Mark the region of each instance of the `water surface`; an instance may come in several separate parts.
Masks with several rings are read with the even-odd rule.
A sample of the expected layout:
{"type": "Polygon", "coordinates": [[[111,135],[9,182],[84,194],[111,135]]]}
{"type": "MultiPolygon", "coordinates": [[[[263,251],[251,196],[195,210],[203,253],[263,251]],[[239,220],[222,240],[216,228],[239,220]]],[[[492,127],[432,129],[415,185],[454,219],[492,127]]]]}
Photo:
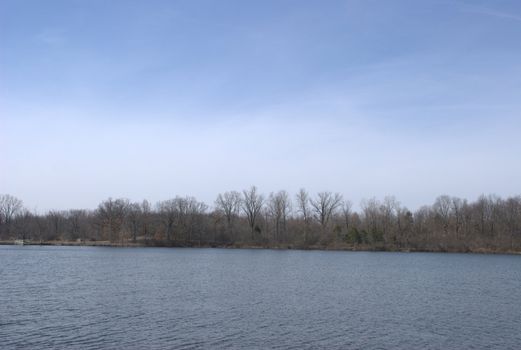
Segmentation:
{"type": "Polygon", "coordinates": [[[387,253],[207,249],[0,246],[0,348],[66,348],[88,349],[239,348],[418,349],[521,349],[521,256],[418,253],[387,253]]]}

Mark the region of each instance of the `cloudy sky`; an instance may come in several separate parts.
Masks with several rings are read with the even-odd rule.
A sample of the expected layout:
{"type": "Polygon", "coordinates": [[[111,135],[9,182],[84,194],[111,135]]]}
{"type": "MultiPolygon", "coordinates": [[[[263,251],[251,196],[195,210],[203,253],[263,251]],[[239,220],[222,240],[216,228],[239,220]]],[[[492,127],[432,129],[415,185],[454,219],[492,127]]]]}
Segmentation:
{"type": "Polygon", "coordinates": [[[521,193],[521,1],[363,0],[326,1],[280,0],[274,1],[132,0],[0,0],[0,192],[18,196],[31,209],[93,208],[107,196],[156,201],[179,195],[192,195],[211,204],[218,192],[257,185],[263,193],[284,189],[294,193],[303,186],[313,193],[325,190],[340,192],[356,204],[363,198],[393,195],[411,209],[430,203],[441,193],[474,199],[483,192],[507,196],[521,193]]]}

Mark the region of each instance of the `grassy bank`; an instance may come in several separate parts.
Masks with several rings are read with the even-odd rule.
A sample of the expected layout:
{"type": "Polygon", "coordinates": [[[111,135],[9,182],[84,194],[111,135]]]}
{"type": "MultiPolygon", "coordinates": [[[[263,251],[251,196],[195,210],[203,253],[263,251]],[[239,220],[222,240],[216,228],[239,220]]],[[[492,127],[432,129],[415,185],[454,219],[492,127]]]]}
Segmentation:
{"type": "MultiPolygon", "coordinates": [[[[311,250],[334,251],[348,251],[389,252],[425,252],[448,253],[465,253],[488,254],[513,254],[520,255],[520,251],[501,250],[485,248],[469,248],[464,250],[436,248],[438,249],[418,249],[378,246],[337,244],[328,246],[316,245],[312,245],[306,246],[290,244],[280,244],[260,245],[244,243],[236,243],[232,244],[220,243],[206,243],[179,241],[165,241],[151,240],[149,241],[127,242],[93,241],[87,241],[83,242],[77,241],[24,241],[23,245],[32,246],[68,246],[109,247],[155,247],[190,248],[218,248],[241,249],[269,249],[292,250],[311,250]]],[[[5,241],[0,241],[0,245],[16,245],[14,240],[5,241]]]]}

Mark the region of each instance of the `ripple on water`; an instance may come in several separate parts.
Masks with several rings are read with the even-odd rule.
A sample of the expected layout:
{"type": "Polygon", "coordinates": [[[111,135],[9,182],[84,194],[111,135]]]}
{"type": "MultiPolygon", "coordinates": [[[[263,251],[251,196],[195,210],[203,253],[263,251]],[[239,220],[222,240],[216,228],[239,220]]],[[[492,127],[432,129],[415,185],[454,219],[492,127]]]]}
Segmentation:
{"type": "Polygon", "coordinates": [[[18,247],[0,246],[1,281],[0,286],[0,343],[2,348],[59,348],[96,349],[100,348],[151,349],[174,348],[185,349],[210,348],[359,349],[401,349],[405,348],[456,349],[465,348],[516,349],[521,343],[521,309],[519,298],[521,287],[521,256],[500,256],[449,254],[422,254],[200,249],[132,249],[57,247],[18,247]]]}

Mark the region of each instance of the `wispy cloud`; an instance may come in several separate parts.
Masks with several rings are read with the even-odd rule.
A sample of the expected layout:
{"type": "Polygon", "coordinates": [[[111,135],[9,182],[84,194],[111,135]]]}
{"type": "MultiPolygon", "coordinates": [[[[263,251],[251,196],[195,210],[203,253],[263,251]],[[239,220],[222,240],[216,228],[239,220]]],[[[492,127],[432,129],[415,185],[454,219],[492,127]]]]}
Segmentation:
{"type": "Polygon", "coordinates": [[[486,8],[481,8],[474,7],[464,10],[463,12],[479,14],[489,16],[511,20],[517,21],[521,21],[521,15],[518,15],[506,12],[498,11],[492,9],[486,8]]]}
{"type": "Polygon", "coordinates": [[[36,35],[36,39],[40,42],[46,45],[54,47],[61,46],[66,43],[66,38],[63,31],[61,30],[49,29],[45,29],[36,35]]]}

